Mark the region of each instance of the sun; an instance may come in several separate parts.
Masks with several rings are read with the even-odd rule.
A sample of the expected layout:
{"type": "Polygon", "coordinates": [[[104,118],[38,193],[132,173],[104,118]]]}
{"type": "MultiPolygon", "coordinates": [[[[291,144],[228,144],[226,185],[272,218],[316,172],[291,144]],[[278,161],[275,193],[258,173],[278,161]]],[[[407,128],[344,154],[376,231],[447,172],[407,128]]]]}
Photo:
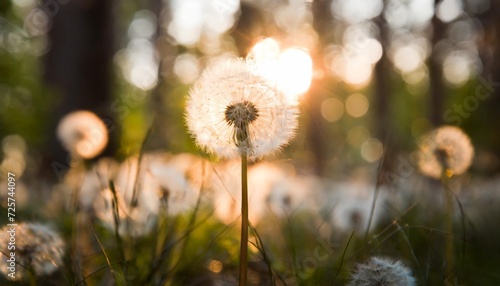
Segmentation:
{"type": "Polygon", "coordinates": [[[297,97],[307,92],[311,84],[313,72],[313,64],[311,56],[305,49],[298,47],[291,47],[284,50],[280,50],[280,46],[278,42],[271,38],[266,38],[256,43],[251,50],[247,57],[255,60],[258,64],[263,75],[277,84],[285,93],[289,97],[297,97]]]}

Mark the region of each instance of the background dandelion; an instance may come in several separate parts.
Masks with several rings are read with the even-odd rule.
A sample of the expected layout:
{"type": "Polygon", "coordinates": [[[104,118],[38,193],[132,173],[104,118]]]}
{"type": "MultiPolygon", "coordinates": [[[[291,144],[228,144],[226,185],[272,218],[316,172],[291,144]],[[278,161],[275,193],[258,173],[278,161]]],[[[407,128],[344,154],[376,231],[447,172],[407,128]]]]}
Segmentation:
{"type": "MultiPolygon", "coordinates": [[[[303,1],[177,0],[129,1],[54,1],[6,0],[0,6],[0,209],[9,210],[15,198],[16,220],[34,219],[56,226],[68,247],[63,266],[48,275],[32,274],[32,283],[55,285],[223,285],[236,284],[241,243],[239,223],[244,184],[238,159],[249,159],[247,180],[250,209],[248,282],[258,285],[347,285],[355,265],[378,253],[411,263],[419,284],[440,285],[444,283],[463,285],[496,285],[500,278],[500,226],[496,218],[500,216],[500,122],[497,117],[500,104],[500,1],[337,0],[303,1]],[[474,145],[471,171],[449,168],[463,163],[451,160],[468,152],[447,153],[459,145],[440,149],[429,142],[430,154],[414,150],[418,139],[444,124],[460,127],[474,145]],[[191,119],[199,130],[187,131],[186,95],[203,81],[238,59],[249,59],[243,73],[210,83],[208,105],[227,106],[211,109],[218,118],[196,114],[191,119]],[[253,128],[264,116],[254,92],[286,94],[286,101],[301,111],[293,141],[281,145],[290,130],[266,123],[253,128]],[[70,124],[77,133],[57,134],[58,123],[65,115],[78,110],[96,113],[108,131],[104,151],[95,150],[99,137],[79,125],[94,123],[88,118],[70,124]],[[234,101],[235,93],[219,99],[220,90],[246,83],[252,88],[241,88],[244,97],[234,101]],[[15,194],[10,195],[8,173],[15,174],[15,194]],[[419,164],[432,161],[429,171],[420,171],[419,164]],[[264,167],[260,162],[268,153],[273,161],[264,167]],[[272,144],[262,144],[255,137],[270,138],[272,144]],[[265,78],[264,83],[250,84],[253,78],[265,78]],[[66,139],[69,154],[60,143],[66,139]],[[97,159],[102,155],[109,156],[110,161],[97,159]],[[195,133],[207,135],[198,141],[195,133]],[[222,138],[209,139],[213,132],[222,138]],[[252,128],[269,133],[253,133],[252,128]],[[237,163],[224,161],[233,157],[237,163]]],[[[0,274],[0,286],[13,284],[0,274]]],[[[3,215],[0,219],[4,226],[11,217],[3,215]]]]}
{"type": "MultiPolygon", "coordinates": [[[[63,266],[63,260],[65,253],[65,244],[60,235],[45,225],[37,223],[29,223],[23,222],[15,225],[15,244],[16,262],[24,267],[15,266],[17,270],[15,276],[16,280],[20,280],[25,279],[29,276],[31,271],[36,275],[44,276],[49,275],[63,266]]],[[[10,235],[7,231],[13,227],[5,226],[1,230],[0,235],[0,239],[2,247],[2,252],[7,255],[12,252],[6,248],[9,244],[10,235]]],[[[3,256],[0,262],[1,271],[6,277],[9,272],[7,268],[9,265],[6,258],[3,256]]]]}
{"type": "Polygon", "coordinates": [[[422,138],[419,147],[419,168],[422,173],[433,178],[438,179],[442,177],[443,171],[449,178],[453,175],[458,175],[464,173],[471,165],[474,154],[474,150],[469,138],[460,128],[452,126],[444,126],[434,130],[422,138]]]}
{"type": "Polygon", "coordinates": [[[103,151],[108,141],[108,133],[106,127],[99,117],[97,117],[94,113],[87,111],[75,111],[65,116],[60,122],[57,129],[57,134],[64,147],[73,155],[85,159],[89,159],[95,157],[103,151]]]}

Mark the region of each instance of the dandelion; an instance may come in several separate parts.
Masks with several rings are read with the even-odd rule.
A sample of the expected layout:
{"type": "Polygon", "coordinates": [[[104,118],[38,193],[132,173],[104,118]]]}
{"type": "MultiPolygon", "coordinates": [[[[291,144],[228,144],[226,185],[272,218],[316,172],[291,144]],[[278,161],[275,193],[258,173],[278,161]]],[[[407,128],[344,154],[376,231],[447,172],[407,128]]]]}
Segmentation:
{"type": "Polygon", "coordinates": [[[185,154],[174,155],[163,153],[149,153],[143,155],[140,164],[138,157],[131,157],[123,163],[116,180],[116,185],[120,188],[127,203],[135,205],[140,205],[149,210],[149,212],[158,213],[161,207],[166,207],[168,214],[174,216],[193,209],[199,195],[199,189],[191,182],[187,176],[190,168],[194,170],[200,161],[196,156],[188,156],[185,154]]]}
{"type": "MultiPolygon", "coordinates": [[[[444,192],[446,199],[446,207],[445,220],[447,233],[453,234],[454,193],[450,186],[450,179],[454,175],[458,175],[463,173],[470,167],[474,154],[473,147],[469,138],[462,130],[457,127],[451,126],[443,126],[432,131],[430,134],[426,135],[420,144],[420,150],[419,167],[421,172],[426,175],[436,179],[440,179],[444,187],[444,192]]],[[[455,259],[454,251],[454,240],[451,234],[450,236],[445,238],[446,276],[453,279],[455,259]]]]}
{"type": "Polygon", "coordinates": [[[335,202],[335,205],[324,205],[325,209],[330,213],[330,221],[335,228],[341,231],[349,231],[354,230],[358,233],[373,230],[383,219],[386,214],[386,206],[388,199],[387,189],[380,188],[377,197],[376,197],[372,186],[364,182],[354,182],[346,181],[342,182],[329,183],[333,186],[327,193],[330,202],[335,202]],[[376,200],[373,206],[374,199],[376,200]]]}
{"type": "Polygon", "coordinates": [[[111,230],[115,230],[117,226],[119,235],[125,235],[133,237],[139,237],[150,233],[156,220],[156,214],[141,205],[134,207],[130,206],[125,200],[122,195],[121,189],[115,186],[115,193],[109,187],[101,191],[101,196],[94,203],[94,208],[96,211],[96,215],[100,220],[104,226],[111,230]]]}
{"type": "MultiPolygon", "coordinates": [[[[232,161],[215,166],[216,171],[212,179],[212,185],[215,195],[213,199],[213,203],[215,207],[215,215],[224,223],[228,225],[234,222],[240,216],[241,194],[241,182],[237,179],[240,171],[236,162],[232,161]]],[[[266,163],[260,163],[250,166],[248,170],[249,194],[249,202],[252,207],[252,211],[249,215],[249,220],[252,225],[259,224],[268,208],[267,202],[275,186],[280,182],[285,181],[284,172],[276,166],[266,163]]]]}
{"type": "Polygon", "coordinates": [[[288,173],[287,176],[281,178],[275,182],[269,195],[267,198],[267,203],[269,208],[273,214],[279,217],[286,217],[295,212],[300,212],[304,211],[314,213],[318,211],[322,196],[323,187],[320,179],[314,176],[302,176],[290,177],[288,173]]]}
{"type": "Polygon", "coordinates": [[[77,200],[79,205],[84,209],[90,209],[96,197],[102,189],[108,187],[110,180],[114,180],[119,167],[119,165],[114,159],[106,157],[99,159],[89,170],[85,170],[83,174],[81,169],[76,168],[72,169],[65,175],[63,184],[61,186],[65,201],[68,207],[72,207],[73,200],[77,200]],[[78,194],[78,198],[72,197],[78,194]]]}
{"type": "Polygon", "coordinates": [[[161,210],[165,210],[168,215],[175,216],[194,209],[198,198],[203,178],[198,177],[197,166],[202,167],[204,162],[196,156],[185,154],[173,155],[161,153],[148,153],[143,155],[139,164],[139,157],[132,157],[123,162],[116,176],[114,183],[116,194],[106,186],[98,189],[102,191],[93,204],[96,214],[107,227],[114,230],[115,226],[114,216],[116,212],[112,204],[116,204],[120,221],[119,234],[127,234],[135,237],[147,234],[152,228],[153,224],[161,210]]]}
{"type": "Polygon", "coordinates": [[[271,83],[258,74],[255,66],[252,62],[236,59],[222,62],[206,70],[191,90],[187,101],[186,120],[190,132],[196,140],[197,144],[209,152],[224,158],[234,158],[244,153],[251,159],[256,159],[279,149],[288,142],[294,134],[297,127],[297,120],[298,110],[297,103],[287,97],[271,83]]]}
{"type": "Polygon", "coordinates": [[[37,275],[48,275],[52,273],[60,267],[65,253],[65,243],[59,235],[48,227],[44,225],[36,223],[19,223],[16,227],[4,226],[0,231],[1,250],[3,255],[7,255],[11,252],[8,248],[12,230],[15,230],[15,246],[16,262],[14,267],[16,271],[14,277],[8,275],[10,272],[8,267],[12,267],[11,263],[4,256],[0,261],[0,272],[11,279],[20,280],[26,277],[27,273],[24,268],[34,272],[37,275]]]}
{"type": "Polygon", "coordinates": [[[355,272],[351,276],[350,286],[412,286],[417,284],[410,270],[399,261],[378,257],[372,257],[369,261],[363,264],[358,264],[355,272]]]}
{"type": "Polygon", "coordinates": [[[241,203],[242,217],[239,280],[239,285],[246,285],[247,272],[248,228],[248,200],[247,159],[254,160],[279,149],[288,142],[294,134],[297,127],[298,108],[296,99],[287,98],[285,94],[272,83],[259,74],[254,62],[235,59],[221,62],[207,69],[191,90],[186,109],[186,120],[189,131],[195,139],[198,145],[207,151],[223,158],[233,158],[241,156],[241,203]]]}
{"type": "Polygon", "coordinates": [[[94,113],[87,111],[75,111],[62,118],[57,129],[57,135],[66,150],[76,157],[86,159],[90,159],[101,153],[105,148],[108,141],[108,135],[106,125],[94,113]]]}
{"type": "Polygon", "coordinates": [[[448,177],[464,173],[470,167],[474,153],[473,147],[469,138],[460,128],[452,126],[444,126],[434,130],[425,136],[419,145],[420,151],[419,168],[422,173],[428,176],[439,180],[444,173],[448,177]]]}

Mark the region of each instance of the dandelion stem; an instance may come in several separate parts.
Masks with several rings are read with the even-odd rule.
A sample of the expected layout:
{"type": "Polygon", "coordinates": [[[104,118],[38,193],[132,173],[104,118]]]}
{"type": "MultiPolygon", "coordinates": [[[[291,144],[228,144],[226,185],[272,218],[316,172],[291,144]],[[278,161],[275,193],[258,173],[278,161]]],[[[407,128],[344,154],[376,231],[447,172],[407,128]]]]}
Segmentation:
{"type": "Polygon", "coordinates": [[[454,252],[454,246],[453,223],[454,203],[452,189],[450,188],[449,179],[446,175],[443,175],[442,182],[443,182],[446,202],[446,212],[445,217],[446,229],[447,235],[445,239],[445,257],[446,261],[445,274],[445,279],[451,282],[455,279],[454,270],[455,261],[454,252]]]}
{"type": "Polygon", "coordinates": [[[248,245],[248,193],[247,170],[247,154],[244,150],[241,155],[241,161],[242,195],[242,220],[241,229],[240,254],[239,277],[239,286],[246,285],[247,279],[247,267],[248,245]]]}

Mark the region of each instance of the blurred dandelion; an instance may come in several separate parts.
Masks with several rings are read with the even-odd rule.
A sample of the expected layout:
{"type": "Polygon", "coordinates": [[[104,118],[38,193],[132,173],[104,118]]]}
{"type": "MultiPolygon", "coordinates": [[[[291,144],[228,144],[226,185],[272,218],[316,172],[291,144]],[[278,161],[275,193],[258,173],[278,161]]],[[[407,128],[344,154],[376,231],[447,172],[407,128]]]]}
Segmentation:
{"type": "Polygon", "coordinates": [[[86,159],[90,159],[96,156],[102,152],[106,146],[108,141],[108,133],[105,124],[94,113],[87,111],[75,111],[62,118],[57,129],[57,135],[66,150],[76,157],[86,159]]]}
{"type": "Polygon", "coordinates": [[[27,165],[27,145],[23,137],[17,134],[13,134],[5,137],[2,141],[2,148],[3,158],[0,162],[0,172],[4,174],[8,172],[14,172],[19,178],[25,172],[27,165]]]}
{"type": "Polygon", "coordinates": [[[469,138],[460,128],[452,126],[443,126],[432,131],[426,135],[420,144],[420,150],[419,167],[421,172],[430,177],[437,179],[441,179],[444,189],[444,193],[446,200],[445,222],[446,232],[451,235],[445,237],[445,270],[447,282],[451,283],[455,276],[454,272],[455,258],[454,250],[453,227],[454,199],[456,195],[449,182],[453,175],[458,175],[463,173],[470,167],[474,154],[474,150],[469,138]]]}
{"type": "MultiPolygon", "coordinates": [[[[239,205],[241,205],[241,183],[238,177],[239,169],[236,161],[222,163],[215,166],[216,171],[211,179],[212,188],[215,195],[213,199],[213,203],[215,207],[215,215],[224,223],[228,225],[234,222],[239,217],[240,213],[239,205]]],[[[271,193],[278,183],[286,181],[285,172],[276,165],[268,163],[259,163],[249,167],[248,171],[249,197],[249,202],[252,207],[252,211],[249,215],[249,220],[252,225],[258,225],[265,215],[267,210],[270,206],[268,204],[270,199],[271,193]]]]}
{"type": "Polygon", "coordinates": [[[198,145],[206,150],[223,158],[234,158],[244,153],[251,159],[256,159],[277,150],[288,142],[294,134],[298,124],[297,118],[298,114],[297,102],[287,97],[270,82],[259,74],[253,62],[238,59],[220,62],[204,71],[201,77],[190,91],[190,95],[187,101],[186,114],[187,125],[198,145]]]}
{"type": "Polygon", "coordinates": [[[440,179],[444,173],[448,177],[464,173],[470,167],[474,154],[474,150],[469,138],[460,128],[452,126],[443,126],[432,131],[428,134],[424,136],[419,145],[420,152],[419,163],[418,163],[420,171],[424,174],[435,179],[440,179]]]}
{"type": "Polygon", "coordinates": [[[410,270],[399,261],[378,257],[372,257],[369,261],[363,264],[358,264],[355,272],[351,276],[351,281],[348,286],[411,286],[416,285],[415,279],[412,275],[410,270]]]}
{"type": "Polygon", "coordinates": [[[119,168],[119,164],[114,159],[106,157],[100,159],[88,170],[81,174],[82,170],[77,168],[73,168],[66,174],[62,185],[58,186],[62,191],[65,202],[68,207],[71,207],[74,200],[78,200],[78,205],[85,209],[90,209],[94,201],[100,190],[107,188],[110,180],[114,180],[119,168]],[[74,198],[75,194],[79,197],[74,198]]]}
{"type": "MultiPolygon", "coordinates": [[[[58,269],[62,264],[65,252],[65,243],[59,235],[48,227],[44,225],[36,223],[19,223],[15,228],[16,263],[20,264],[23,268],[16,265],[16,272],[15,279],[20,280],[25,279],[28,274],[24,268],[34,271],[36,275],[49,275],[58,269]]],[[[11,251],[6,248],[9,244],[10,234],[8,231],[13,228],[9,226],[4,226],[0,232],[1,249],[4,255],[8,255],[11,251]]],[[[6,277],[9,272],[8,269],[9,265],[7,260],[4,256],[0,261],[0,270],[6,277]]]]}
{"type": "Polygon", "coordinates": [[[298,108],[297,99],[287,97],[281,90],[276,87],[277,83],[270,81],[261,75],[255,62],[249,60],[233,59],[219,62],[205,70],[201,77],[190,91],[186,106],[186,118],[188,129],[195,139],[197,144],[209,152],[224,158],[233,158],[241,156],[241,203],[242,216],[239,277],[239,285],[246,285],[247,275],[248,229],[248,184],[247,159],[254,160],[279,149],[288,142],[294,134],[298,124],[298,108]]]}
{"type": "Polygon", "coordinates": [[[367,230],[368,225],[370,225],[370,231],[376,228],[379,224],[388,214],[386,208],[389,196],[387,190],[381,187],[376,198],[376,204],[372,205],[375,198],[373,186],[365,182],[356,182],[346,181],[344,182],[328,182],[328,189],[325,200],[327,203],[323,207],[324,210],[330,212],[330,220],[333,226],[340,232],[354,231],[361,233],[367,230]],[[371,214],[373,206],[373,214],[371,214]]]}
{"type": "Polygon", "coordinates": [[[95,199],[93,206],[96,213],[106,227],[115,230],[113,203],[116,205],[120,222],[119,229],[120,234],[127,234],[133,236],[141,236],[149,233],[160,211],[165,210],[168,215],[175,216],[193,210],[200,194],[200,189],[203,182],[200,168],[204,166],[204,161],[199,157],[188,154],[171,155],[167,153],[145,153],[140,162],[138,157],[130,157],[122,163],[116,176],[115,184],[116,198],[112,191],[107,184],[97,189],[102,191],[100,196],[95,199]]]}
{"type": "Polygon", "coordinates": [[[107,229],[114,230],[118,227],[118,233],[123,236],[139,237],[150,233],[153,228],[156,221],[156,213],[152,213],[141,205],[138,207],[130,207],[122,196],[121,188],[115,187],[115,194],[109,187],[101,191],[101,197],[94,201],[94,208],[96,211],[96,215],[107,229]]]}
{"type": "Polygon", "coordinates": [[[116,184],[121,190],[124,197],[128,204],[137,205],[142,205],[151,212],[158,213],[161,207],[165,207],[169,215],[177,215],[193,209],[199,195],[200,187],[199,182],[195,184],[188,176],[189,175],[194,179],[200,180],[195,172],[188,173],[188,171],[200,170],[195,167],[203,164],[202,159],[194,155],[182,154],[172,155],[172,154],[156,152],[144,154],[140,162],[138,157],[131,157],[122,164],[119,174],[117,175],[116,184]]]}

